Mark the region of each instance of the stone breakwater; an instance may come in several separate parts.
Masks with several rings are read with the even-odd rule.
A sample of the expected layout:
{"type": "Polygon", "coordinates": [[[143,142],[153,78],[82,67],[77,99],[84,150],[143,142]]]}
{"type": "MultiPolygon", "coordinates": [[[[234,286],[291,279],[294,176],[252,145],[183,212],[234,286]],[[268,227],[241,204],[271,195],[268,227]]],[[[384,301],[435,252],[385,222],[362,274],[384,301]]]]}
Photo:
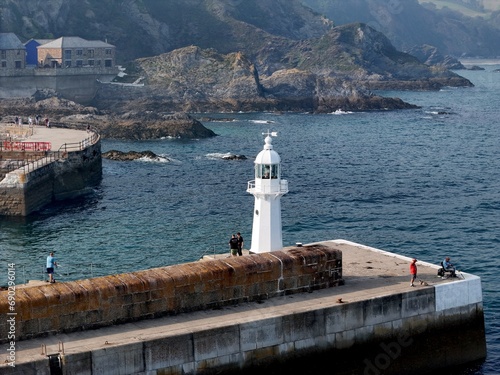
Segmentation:
{"type": "MultiPolygon", "coordinates": [[[[274,297],[342,285],[342,252],[318,245],[298,250],[281,251],[266,254],[190,263],[129,273],[63,283],[50,284],[19,289],[16,296],[18,317],[17,324],[17,339],[25,339],[52,334],[89,329],[186,312],[218,308],[243,302],[264,300],[274,297]]],[[[2,295],[8,292],[0,292],[0,314],[8,313],[7,299],[2,295]]],[[[7,337],[8,325],[3,320],[0,324],[0,341],[7,337]]]]}
{"type": "MultiPolygon", "coordinates": [[[[408,258],[342,240],[334,240],[271,253],[209,260],[72,283],[20,288],[16,307],[18,320],[32,319],[22,328],[25,335],[29,330],[46,336],[16,342],[15,369],[0,363],[0,374],[18,375],[89,374],[254,374],[259,371],[267,374],[291,372],[315,373],[326,370],[338,375],[358,374],[369,375],[415,375],[483,359],[486,354],[481,285],[478,277],[464,273],[462,279],[436,279],[437,266],[420,261],[419,276],[429,280],[429,285],[408,287],[408,258]],[[99,317],[106,316],[117,322],[131,322],[98,329],[51,335],[55,327],[64,323],[72,329],[99,317]],[[182,313],[151,319],[154,310],[162,314],[182,313]],[[342,275],[337,265],[340,260],[342,275]]],[[[0,303],[0,312],[4,313],[6,305],[0,303]]]]}

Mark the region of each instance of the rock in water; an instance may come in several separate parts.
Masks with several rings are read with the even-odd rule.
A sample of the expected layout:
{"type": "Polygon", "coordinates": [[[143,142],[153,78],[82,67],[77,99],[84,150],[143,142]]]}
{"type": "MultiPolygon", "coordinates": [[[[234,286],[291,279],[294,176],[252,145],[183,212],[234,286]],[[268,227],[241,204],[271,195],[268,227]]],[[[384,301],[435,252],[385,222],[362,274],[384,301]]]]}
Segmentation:
{"type": "Polygon", "coordinates": [[[130,161],[139,159],[143,158],[147,158],[153,160],[161,158],[151,151],[146,151],[138,152],[134,151],[124,152],[116,150],[111,150],[102,154],[102,157],[107,159],[121,161],[130,161]]]}

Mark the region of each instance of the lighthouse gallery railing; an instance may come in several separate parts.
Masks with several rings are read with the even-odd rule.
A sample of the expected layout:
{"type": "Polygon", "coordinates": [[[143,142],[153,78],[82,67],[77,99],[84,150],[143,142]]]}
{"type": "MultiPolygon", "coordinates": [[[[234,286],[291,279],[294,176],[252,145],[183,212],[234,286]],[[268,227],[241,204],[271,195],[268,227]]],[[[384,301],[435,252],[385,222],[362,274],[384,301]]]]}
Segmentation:
{"type": "MultiPolygon", "coordinates": [[[[273,194],[277,193],[280,194],[284,194],[288,193],[288,181],[286,180],[280,180],[280,184],[263,184],[259,185],[258,192],[260,193],[269,194],[273,194]]],[[[252,193],[256,192],[256,184],[255,180],[253,180],[248,182],[247,191],[247,192],[252,193]]]]}

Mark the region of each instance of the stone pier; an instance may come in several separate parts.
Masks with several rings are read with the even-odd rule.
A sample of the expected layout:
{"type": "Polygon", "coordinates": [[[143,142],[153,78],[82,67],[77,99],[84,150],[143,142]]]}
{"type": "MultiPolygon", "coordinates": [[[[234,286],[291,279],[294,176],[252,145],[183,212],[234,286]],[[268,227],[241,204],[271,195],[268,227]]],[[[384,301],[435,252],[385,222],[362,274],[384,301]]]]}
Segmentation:
{"type": "Polygon", "coordinates": [[[86,193],[90,187],[99,183],[102,177],[102,166],[100,137],[97,133],[80,130],[53,128],[47,128],[43,126],[19,126],[2,124],[0,128],[1,139],[0,152],[0,164],[2,172],[0,176],[0,215],[9,216],[26,216],[38,210],[55,201],[75,197],[86,193]],[[27,142],[33,144],[42,143],[48,150],[43,151],[25,150],[23,146],[27,142]],[[12,168],[14,161],[22,165],[17,168],[12,168]]]}
{"type": "MultiPolygon", "coordinates": [[[[459,272],[459,278],[437,278],[438,265],[418,261],[420,283],[410,288],[409,258],[343,240],[335,240],[284,249],[277,252],[215,259],[87,280],[21,288],[16,291],[16,341],[1,344],[15,347],[15,367],[9,366],[8,357],[0,365],[0,374],[209,374],[306,372],[326,371],[332,374],[418,374],[485,359],[486,351],[481,283],[479,276],[459,272]]],[[[7,292],[0,292],[0,313],[8,313],[7,292]]],[[[7,337],[9,327],[6,321],[0,323],[1,339],[7,337]]]]}

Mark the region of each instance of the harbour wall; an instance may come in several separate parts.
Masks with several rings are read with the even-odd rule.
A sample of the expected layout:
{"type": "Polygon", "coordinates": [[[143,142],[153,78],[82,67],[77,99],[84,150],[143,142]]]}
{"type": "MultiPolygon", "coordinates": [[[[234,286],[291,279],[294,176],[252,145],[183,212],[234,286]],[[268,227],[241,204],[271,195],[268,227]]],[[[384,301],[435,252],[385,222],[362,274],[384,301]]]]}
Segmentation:
{"type": "MultiPolygon", "coordinates": [[[[293,250],[203,262],[195,262],[124,274],[23,288],[16,291],[16,311],[17,315],[16,338],[20,340],[46,335],[83,330],[186,312],[217,308],[238,303],[267,299],[278,296],[331,287],[342,284],[341,251],[317,245],[299,250],[293,250]]],[[[10,326],[4,320],[0,325],[0,340],[6,339],[10,326]]],[[[0,313],[9,313],[5,290],[0,301],[0,313]]]]}
{"type": "MultiPolygon", "coordinates": [[[[41,158],[11,172],[6,174],[0,182],[0,215],[9,216],[26,216],[57,200],[62,200],[78,196],[87,192],[90,187],[99,183],[102,178],[102,163],[100,138],[93,144],[87,145],[83,150],[67,151],[48,154],[46,158],[41,158]]],[[[9,156],[9,151],[2,152],[4,158],[14,157],[18,159],[27,159],[27,156],[13,154],[9,156]]]]}
{"type": "MultiPolygon", "coordinates": [[[[237,323],[197,329],[190,332],[154,337],[121,345],[112,343],[78,353],[61,356],[62,368],[66,374],[252,374],[258,373],[275,374],[290,372],[306,373],[325,372],[337,375],[357,374],[362,375],[421,375],[429,371],[451,367],[472,362],[485,357],[484,326],[482,305],[474,303],[440,311],[436,309],[436,291],[431,289],[424,292],[411,292],[367,300],[350,304],[323,307],[301,312],[291,312],[269,317],[249,314],[247,318],[237,323]]],[[[47,367],[47,360],[41,361],[35,374],[49,374],[42,369],[47,367]]],[[[35,372],[21,372],[26,375],[35,372]]]]}
{"type": "Polygon", "coordinates": [[[65,68],[25,69],[12,69],[0,72],[0,98],[6,99],[19,98],[29,98],[36,94],[37,91],[49,89],[55,91],[65,98],[85,105],[90,103],[94,98],[99,87],[99,81],[109,82],[115,77],[118,72],[117,68],[65,68]]]}
{"type": "MultiPolygon", "coordinates": [[[[142,320],[152,324],[137,326],[129,341],[117,334],[120,326],[115,326],[113,331],[102,334],[96,329],[93,341],[82,341],[77,350],[51,352],[61,374],[252,374],[258,371],[267,374],[283,373],[289,371],[311,373],[318,371],[341,375],[353,374],[374,375],[418,374],[484,359],[486,351],[481,284],[479,276],[467,275],[465,279],[396,293],[392,292],[341,304],[337,297],[344,287],[328,288],[343,283],[338,263],[342,258],[334,244],[293,248],[278,252],[192,263],[77,282],[20,289],[16,295],[18,312],[17,330],[26,338],[42,333],[49,334],[62,330],[94,328],[101,318],[118,323],[170,314],[176,315],[174,321],[154,324],[158,319],[142,320]],[[298,301],[285,303],[281,309],[265,306],[267,300],[281,300],[286,294],[298,301]]],[[[10,368],[0,367],[0,374],[56,374],[47,356],[39,355],[10,368]]],[[[1,326],[1,338],[5,337],[6,326],[1,326]]],[[[1,313],[7,308],[2,296],[1,313]]]]}

